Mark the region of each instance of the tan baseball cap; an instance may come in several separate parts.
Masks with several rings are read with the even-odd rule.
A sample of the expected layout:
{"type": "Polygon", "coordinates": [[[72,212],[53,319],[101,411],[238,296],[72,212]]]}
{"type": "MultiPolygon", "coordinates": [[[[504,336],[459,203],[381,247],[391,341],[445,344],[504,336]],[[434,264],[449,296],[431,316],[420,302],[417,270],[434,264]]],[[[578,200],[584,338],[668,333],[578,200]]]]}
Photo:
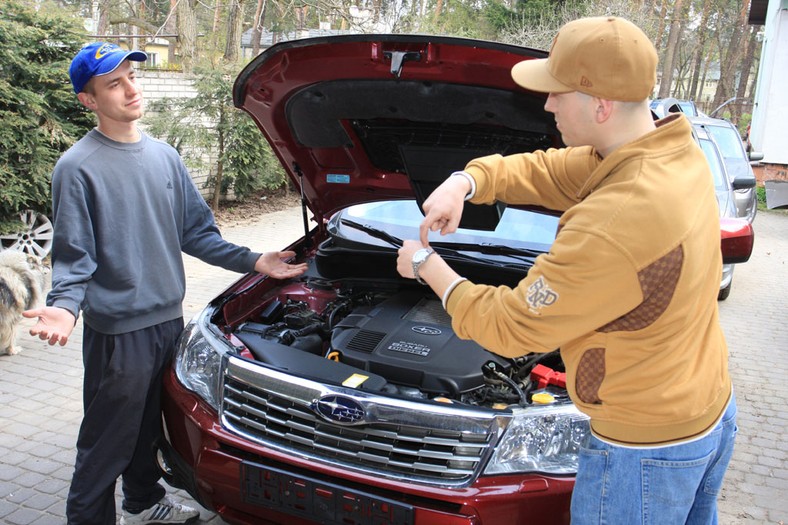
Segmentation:
{"type": "Polygon", "coordinates": [[[575,20],[564,25],[554,39],[548,58],[522,61],[512,68],[512,77],[517,84],[532,91],[554,93],[577,91],[603,99],[621,101],[641,101],[650,97],[656,81],[657,53],[653,44],[641,29],[625,19],[614,17],[592,17],[575,20]]]}

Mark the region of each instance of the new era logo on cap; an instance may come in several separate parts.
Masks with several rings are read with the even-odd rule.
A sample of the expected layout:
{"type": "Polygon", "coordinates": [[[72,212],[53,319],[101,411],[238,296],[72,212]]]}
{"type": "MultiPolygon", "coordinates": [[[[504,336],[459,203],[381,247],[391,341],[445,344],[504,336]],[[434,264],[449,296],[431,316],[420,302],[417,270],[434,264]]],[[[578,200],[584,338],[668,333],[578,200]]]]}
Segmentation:
{"type": "Polygon", "coordinates": [[[87,45],[80,50],[72,61],[69,70],[69,74],[75,93],[80,93],[92,77],[111,73],[126,59],[134,61],[143,62],[147,60],[146,53],[136,50],[126,50],[112,43],[96,42],[87,45]]]}

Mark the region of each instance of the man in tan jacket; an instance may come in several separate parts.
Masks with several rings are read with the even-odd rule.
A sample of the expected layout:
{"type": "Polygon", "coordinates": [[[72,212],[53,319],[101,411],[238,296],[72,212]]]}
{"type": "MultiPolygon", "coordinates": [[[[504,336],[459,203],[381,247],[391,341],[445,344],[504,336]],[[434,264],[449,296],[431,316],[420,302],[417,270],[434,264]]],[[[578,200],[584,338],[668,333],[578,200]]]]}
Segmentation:
{"type": "Polygon", "coordinates": [[[494,155],[476,159],[450,177],[425,201],[420,241],[406,241],[400,250],[398,272],[427,284],[442,298],[458,336],[474,340],[490,351],[510,357],[560,348],[567,372],[567,388],[574,403],[591,418],[592,438],[581,454],[572,503],[572,523],[716,523],[716,498],[733,449],[736,409],[727,362],[727,346],[719,323],[716,300],[721,272],[718,213],[712,179],[705,157],[693,139],[690,123],[680,114],[654,122],[647,103],[656,79],[657,52],[644,33],[633,24],[620,18],[600,17],[572,21],[560,29],[547,59],[522,61],[512,69],[513,80],[526,89],[549,93],[545,109],[554,115],[566,148],[507,156],[494,155]],[[465,200],[477,203],[535,204],[563,211],[555,242],[514,289],[474,284],[457,274],[428,245],[428,232],[452,233],[457,229],[465,200]]]}

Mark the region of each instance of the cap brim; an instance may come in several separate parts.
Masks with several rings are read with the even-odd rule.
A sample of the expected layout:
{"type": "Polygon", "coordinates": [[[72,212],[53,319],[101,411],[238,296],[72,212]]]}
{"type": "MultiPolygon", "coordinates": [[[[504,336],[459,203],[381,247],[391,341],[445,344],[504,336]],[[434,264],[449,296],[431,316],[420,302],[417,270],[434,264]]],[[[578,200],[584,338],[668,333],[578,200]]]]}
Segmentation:
{"type": "Polygon", "coordinates": [[[547,65],[548,59],[532,59],[519,62],[513,66],[511,73],[513,80],[522,87],[536,92],[555,93],[564,93],[574,91],[573,88],[562,83],[557,80],[549,73],[547,65]]]}
{"type": "Polygon", "coordinates": [[[140,51],[135,50],[122,53],[112,54],[100,64],[100,66],[93,76],[101,76],[112,72],[127,59],[132,61],[143,62],[147,60],[147,53],[140,51]]]}

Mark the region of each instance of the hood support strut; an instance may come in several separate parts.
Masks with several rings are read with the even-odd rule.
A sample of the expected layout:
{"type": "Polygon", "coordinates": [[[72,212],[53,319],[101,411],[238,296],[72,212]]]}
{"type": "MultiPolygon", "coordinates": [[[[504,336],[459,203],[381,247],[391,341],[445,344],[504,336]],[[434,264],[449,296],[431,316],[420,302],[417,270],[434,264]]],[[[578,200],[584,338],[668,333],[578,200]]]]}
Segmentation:
{"type": "Polygon", "coordinates": [[[305,246],[308,249],[312,247],[312,242],[308,222],[307,203],[304,189],[305,185],[303,172],[299,165],[294,162],[293,167],[294,172],[298,175],[300,188],[301,205],[304,230],[305,246]]]}

